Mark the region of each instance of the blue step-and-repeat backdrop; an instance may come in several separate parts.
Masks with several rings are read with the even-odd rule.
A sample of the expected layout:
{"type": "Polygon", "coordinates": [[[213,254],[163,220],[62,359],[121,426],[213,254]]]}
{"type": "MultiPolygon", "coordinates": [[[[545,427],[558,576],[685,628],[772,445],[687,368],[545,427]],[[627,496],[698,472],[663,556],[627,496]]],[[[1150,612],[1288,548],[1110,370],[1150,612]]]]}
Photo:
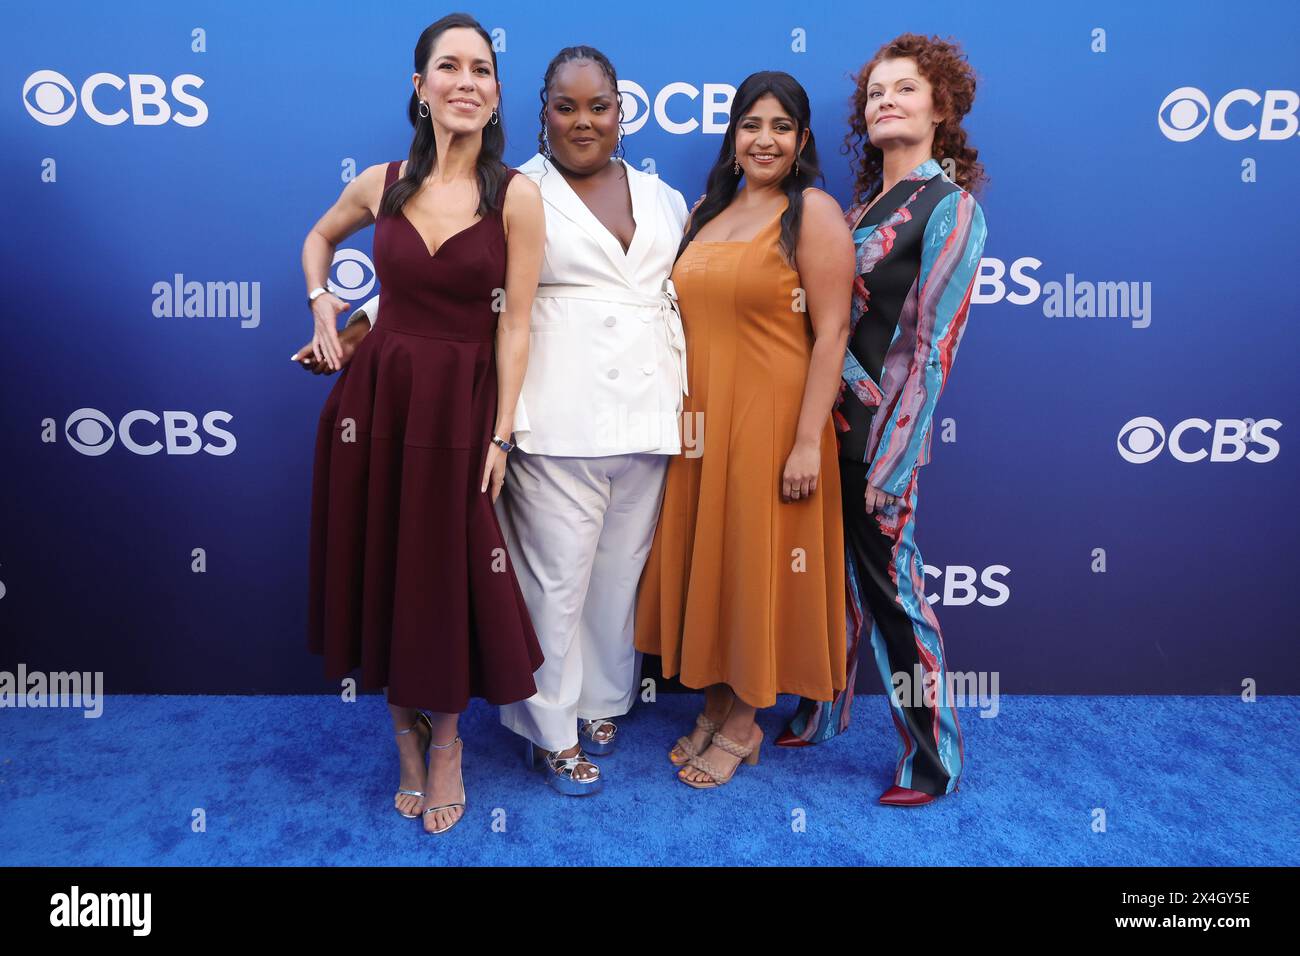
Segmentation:
{"type": "MultiPolygon", "coordinates": [[[[577,42],[609,54],[624,82],[627,158],[695,199],[718,147],[733,89],[755,69],[787,69],[809,89],[828,192],[847,203],[850,178],[842,143],[855,70],[885,41],[905,30],[957,38],[981,77],[975,109],[966,122],[991,179],[981,195],[990,233],[965,337],[936,416],[932,463],[921,470],[918,537],[952,669],[997,672],[1006,693],[1238,693],[1252,679],[1263,693],[1300,693],[1297,473],[1297,181],[1300,6],[1292,3],[770,3],[662,3],[482,3],[467,8],[492,32],[500,60],[509,163],[520,164],[536,152],[540,77],[555,51],[577,42]]],[[[301,692],[324,689],[319,660],[305,650],[309,494],[314,427],[332,377],[306,375],[287,359],[312,333],[299,257],[304,234],[358,169],[406,156],[412,49],[421,29],[450,9],[424,3],[47,3],[6,8],[1,33],[4,342],[0,342],[0,670],[103,671],[107,692],[301,692]]],[[[358,304],[374,287],[369,228],[341,245],[332,278],[358,304]]]]}

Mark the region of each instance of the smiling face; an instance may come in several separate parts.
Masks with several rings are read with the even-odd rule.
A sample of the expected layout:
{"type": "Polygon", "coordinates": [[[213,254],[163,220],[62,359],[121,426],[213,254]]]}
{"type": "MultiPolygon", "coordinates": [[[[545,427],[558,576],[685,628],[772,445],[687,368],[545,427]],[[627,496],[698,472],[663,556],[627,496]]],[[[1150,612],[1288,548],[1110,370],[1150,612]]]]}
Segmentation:
{"type": "Polygon", "coordinates": [[[798,125],[773,94],[767,93],[759,97],[739,119],[736,126],[734,146],[737,160],[751,186],[771,185],[781,182],[792,169],[799,151],[807,141],[808,131],[798,132],[798,125]]]}
{"type": "Polygon", "coordinates": [[[500,89],[493,65],[491,49],[476,31],[466,28],[451,28],[441,34],[435,44],[424,73],[413,75],[417,97],[428,104],[430,114],[429,121],[455,134],[469,134],[484,128],[500,100],[500,89]]]}
{"type": "Polygon", "coordinates": [[[910,58],[883,59],[872,71],[868,79],[866,106],[863,111],[871,144],[882,149],[892,146],[909,146],[933,141],[935,127],[942,117],[935,112],[932,96],[933,87],[921,74],[915,60],[910,58]]]}
{"type": "Polygon", "coordinates": [[[593,173],[606,165],[617,146],[619,130],[619,95],[603,69],[591,59],[578,59],[563,63],[555,71],[548,89],[545,115],[546,135],[554,158],[561,166],[578,173],[593,173]]]}

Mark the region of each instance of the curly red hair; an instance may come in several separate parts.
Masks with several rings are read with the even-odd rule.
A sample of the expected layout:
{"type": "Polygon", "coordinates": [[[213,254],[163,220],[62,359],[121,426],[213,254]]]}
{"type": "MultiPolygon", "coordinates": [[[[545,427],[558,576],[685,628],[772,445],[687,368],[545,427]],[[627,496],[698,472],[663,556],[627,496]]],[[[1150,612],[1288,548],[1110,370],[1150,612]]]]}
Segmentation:
{"type": "Polygon", "coordinates": [[[951,159],[955,166],[954,182],[967,191],[975,192],[987,182],[983,166],[977,159],[978,151],[969,144],[960,120],[972,109],[976,88],[976,76],[957,42],[906,32],[881,47],[856,75],[849,132],[845,138],[843,152],[852,155],[855,168],[854,204],[862,203],[883,184],[883,152],[869,142],[864,113],[867,102],[867,86],[872,70],[886,59],[913,58],[923,76],[931,85],[934,110],[946,117],[935,129],[933,153],[936,158],[951,159]]]}

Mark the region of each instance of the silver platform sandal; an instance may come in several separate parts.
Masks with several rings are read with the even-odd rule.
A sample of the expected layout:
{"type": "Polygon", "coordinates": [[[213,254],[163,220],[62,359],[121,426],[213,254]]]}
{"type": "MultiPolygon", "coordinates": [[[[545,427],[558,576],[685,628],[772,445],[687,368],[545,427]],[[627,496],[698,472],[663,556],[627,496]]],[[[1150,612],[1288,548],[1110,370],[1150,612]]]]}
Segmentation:
{"type": "Polygon", "coordinates": [[[590,720],[579,718],[579,733],[582,740],[582,749],[590,754],[599,755],[607,755],[613,752],[616,746],[617,725],[609,718],[590,720]],[[601,729],[606,726],[611,729],[606,732],[601,729]]]}
{"type": "Polygon", "coordinates": [[[547,774],[548,783],[557,791],[566,795],[583,796],[598,793],[603,782],[598,766],[589,760],[580,746],[577,755],[565,758],[559,757],[556,752],[542,751],[543,756],[538,755],[538,750],[530,740],[526,739],[525,764],[530,770],[540,770],[547,774]],[[580,764],[586,764],[596,769],[597,773],[585,779],[575,777],[575,772],[580,764]]]}

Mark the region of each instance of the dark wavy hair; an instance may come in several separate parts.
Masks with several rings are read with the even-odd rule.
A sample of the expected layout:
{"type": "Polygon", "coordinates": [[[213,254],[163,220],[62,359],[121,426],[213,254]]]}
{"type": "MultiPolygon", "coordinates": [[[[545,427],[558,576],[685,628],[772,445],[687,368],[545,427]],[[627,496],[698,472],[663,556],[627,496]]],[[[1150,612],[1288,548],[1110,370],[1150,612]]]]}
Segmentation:
{"type": "MultiPolygon", "coordinates": [[[[381,210],[388,215],[395,215],[403,208],[406,201],[419,190],[425,179],[436,166],[436,141],[432,124],[418,113],[418,97],[413,89],[408,105],[408,118],[415,130],[407,161],[406,173],[385,192],[381,202],[381,210]]],[[[507,171],[502,159],[505,146],[504,119],[501,107],[497,105],[498,123],[484,126],[481,146],[476,165],[479,198],[478,215],[483,216],[496,209],[497,196],[507,171]]],[[[454,13],[443,17],[426,28],[417,41],[414,53],[414,71],[424,74],[439,37],[450,28],[469,28],[478,33],[487,44],[490,52],[494,76],[499,84],[496,55],[490,36],[477,20],[465,13],[454,13]]]]}
{"type": "Polygon", "coordinates": [[[856,75],[848,133],[841,152],[850,155],[855,175],[853,205],[862,204],[879,189],[883,182],[883,151],[870,144],[864,114],[867,103],[867,87],[872,70],[886,59],[911,58],[915,60],[922,75],[931,85],[934,110],[944,115],[944,120],[936,127],[932,151],[934,158],[953,160],[956,170],[953,182],[973,194],[988,182],[976,149],[969,145],[961,121],[972,108],[976,90],[976,75],[957,42],[911,33],[904,33],[881,47],[856,75]]]}
{"type": "Polygon", "coordinates": [[[793,265],[800,230],[803,207],[803,190],[822,177],[814,136],[810,128],[811,111],[807,93],[794,77],[784,71],[762,71],[749,75],[737,90],[732,102],[728,125],[717,158],[708,175],[705,196],[693,213],[690,227],[679,246],[678,257],[706,223],[717,216],[730,204],[738,189],[739,177],[734,174],[736,126],[760,97],[771,93],[796,124],[796,143],[805,129],[809,131],[807,143],[797,157],[798,174],[793,165],[781,185],[790,200],[782,216],[779,245],[787,260],[793,265]]]}
{"type": "MultiPolygon", "coordinates": [[[[615,97],[619,102],[620,124],[623,118],[622,104],[616,71],[608,57],[596,48],[585,45],[576,45],[561,49],[551,60],[545,72],[542,86],[539,93],[541,105],[539,113],[538,152],[546,155],[544,134],[546,122],[545,116],[549,98],[549,90],[555,74],[559,67],[566,63],[578,60],[591,60],[599,66],[609,81],[615,97]]],[[[623,158],[623,146],[621,136],[614,157],[623,158]]]]}

